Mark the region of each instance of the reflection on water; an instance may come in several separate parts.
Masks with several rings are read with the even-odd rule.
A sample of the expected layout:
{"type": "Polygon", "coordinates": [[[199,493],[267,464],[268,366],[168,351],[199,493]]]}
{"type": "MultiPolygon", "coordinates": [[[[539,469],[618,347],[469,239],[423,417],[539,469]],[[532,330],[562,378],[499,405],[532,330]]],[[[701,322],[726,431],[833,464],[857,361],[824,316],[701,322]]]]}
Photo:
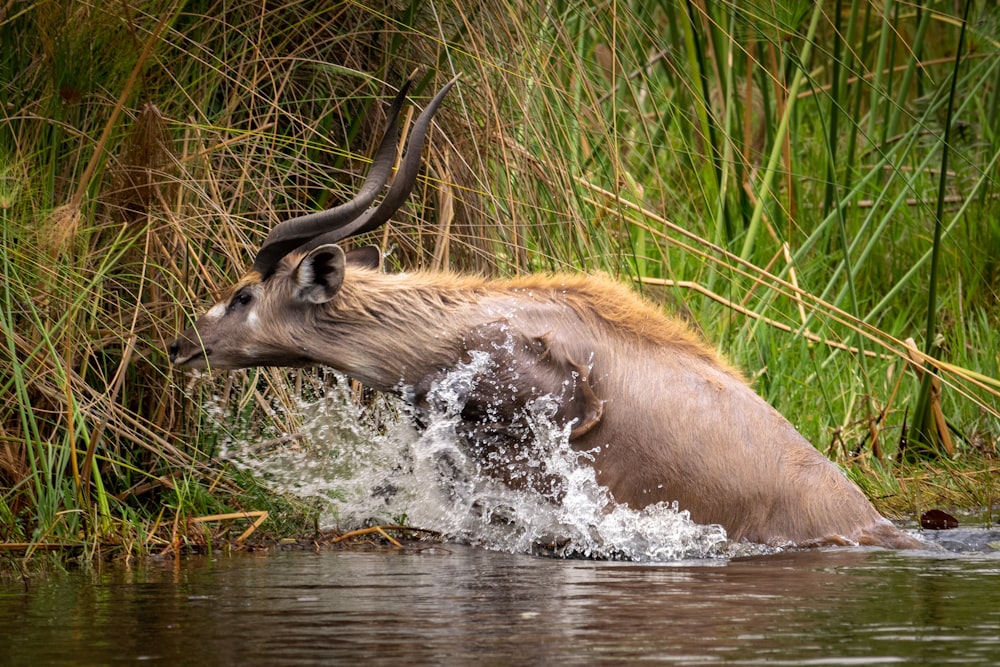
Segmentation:
{"type": "Polygon", "coordinates": [[[73,573],[32,582],[0,584],[0,622],[7,636],[0,644],[0,664],[220,664],[271,665],[334,664],[359,660],[413,664],[630,664],[640,659],[676,664],[864,664],[902,662],[909,664],[996,664],[1000,659],[1000,560],[992,557],[849,550],[794,552],[747,559],[684,561],[661,565],[538,558],[449,545],[405,553],[337,552],[286,552],[187,559],[179,563],[152,563],[129,570],[113,566],[100,573],[73,573]]]}

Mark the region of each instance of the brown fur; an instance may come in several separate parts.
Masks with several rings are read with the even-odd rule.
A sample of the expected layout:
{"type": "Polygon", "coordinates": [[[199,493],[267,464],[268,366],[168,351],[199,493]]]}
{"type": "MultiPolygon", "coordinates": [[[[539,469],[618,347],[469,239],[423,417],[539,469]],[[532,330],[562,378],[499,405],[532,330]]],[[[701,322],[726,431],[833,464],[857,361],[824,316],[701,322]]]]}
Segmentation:
{"type": "Polygon", "coordinates": [[[858,543],[910,548],[920,544],[883,519],[855,485],[794,430],[793,426],[753,392],[741,377],[681,322],[667,317],[628,289],[607,279],[580,275],[535,275],[500,281],[435,272],[389,275],[344,263],[342,252],[326,249],[286,257],[271,277],[248,276],[231,294],[229,306],[219,307],[179,337],[170,354],[181,365],[231,368],[259,365],[330,365],[379,390],[399,391],[419,407],[433,382],[475,350],[488,350],[496,360],[497,376],[483,378],[466,400],[467,437],[496,449],[517,446],[516,438],[506,438],[526,403],[546,393],[556,397],[562,406],[555,418],[573,425],[571,442],[576,449],[592,453],[598,481],[609,488],[616,501],[638,509],[657,502],[677,501],[697,522],[722,524],[732,539],[777,544],[858,543]],[[241,292],[251,293],[251,306],[236,304],[241,292]],[[304,288],[324,303],[305,302],[304,288]]]}

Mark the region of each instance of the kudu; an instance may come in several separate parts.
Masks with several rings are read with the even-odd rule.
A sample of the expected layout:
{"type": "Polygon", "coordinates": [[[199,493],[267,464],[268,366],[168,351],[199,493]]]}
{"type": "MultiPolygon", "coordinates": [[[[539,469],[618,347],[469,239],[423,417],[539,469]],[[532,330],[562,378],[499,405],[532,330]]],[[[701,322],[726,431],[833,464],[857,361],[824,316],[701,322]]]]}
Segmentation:
{"type": "MultiPolygon", "coordinates": [[[[406,84],[395,99],[366,181],[355,199],[331,209],[286,221],[271,230],[246,277],[170,345],[169,357],[177,367],[230,369],[260,366],[328,365],[377,390],[397,393],[419,411],[427,407],[428,392],[451,370],[486,352],[492,366],[468,392],[461,415],[468,447],[485,461],[525,446],[525,413],[530,403],[545,396],[559,406],[553,417],[617,502],[638,509],[660,501],[675,502],[700,524],[722,524],[731,539],[773,544],[853,543],[912,548],[920,543],[881,517],[860,490],[680,321],[668,317],[624,287],[603,278],[580,275],[530,275],[501,281],[425,270],[401,275],[380,272],[378,251],[343,251],[336,242],[375,229],[392,215],[413,187],[428,126],[454,80],[439,91],[416,120],[395,179],[378,205],[370,206],[388,181],[397,148],[397,118],[406,94],[406,84]]],[[[544,480],[509,473],[514,456],[501,457],[503,464],[483,467],[508,483],[544,486],[544,480]]]]}

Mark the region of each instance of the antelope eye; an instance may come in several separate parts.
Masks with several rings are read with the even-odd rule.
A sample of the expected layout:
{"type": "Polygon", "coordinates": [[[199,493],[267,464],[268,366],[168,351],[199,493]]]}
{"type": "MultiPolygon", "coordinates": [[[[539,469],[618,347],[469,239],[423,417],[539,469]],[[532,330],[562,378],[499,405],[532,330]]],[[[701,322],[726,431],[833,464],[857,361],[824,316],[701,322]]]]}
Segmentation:
{"type": "Polygon", "coordinates": [[[230,303],[230,310],[238,306],[247,306],[253,299],[252,293],[247,290],[242,290],[235,295],[230,303]]]}

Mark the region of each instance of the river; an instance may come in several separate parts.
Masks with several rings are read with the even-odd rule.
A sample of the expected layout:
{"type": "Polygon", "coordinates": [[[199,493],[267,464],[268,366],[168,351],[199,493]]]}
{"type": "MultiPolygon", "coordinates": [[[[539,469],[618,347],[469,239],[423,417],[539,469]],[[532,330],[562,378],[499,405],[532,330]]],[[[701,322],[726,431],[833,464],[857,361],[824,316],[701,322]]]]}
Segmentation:
{"type": "Polygon", "coordinates": [[[444,665],[629,664],[648,662],[676,665],[734,664],[839,665],[871,664],[994,665],[1000,663],[1000,562],[995,553],[899,552],[848,548],[783,552],[764,556],[695,559],[656,563],[547,558],[451,544],[416,544],[399,551],[356,549],[218,555],[129,566],[116,564],[24,581],[7,581],[0,587],[1,665],[70,665],[178,664],[221,665],[438,664],[444,665]]]}

